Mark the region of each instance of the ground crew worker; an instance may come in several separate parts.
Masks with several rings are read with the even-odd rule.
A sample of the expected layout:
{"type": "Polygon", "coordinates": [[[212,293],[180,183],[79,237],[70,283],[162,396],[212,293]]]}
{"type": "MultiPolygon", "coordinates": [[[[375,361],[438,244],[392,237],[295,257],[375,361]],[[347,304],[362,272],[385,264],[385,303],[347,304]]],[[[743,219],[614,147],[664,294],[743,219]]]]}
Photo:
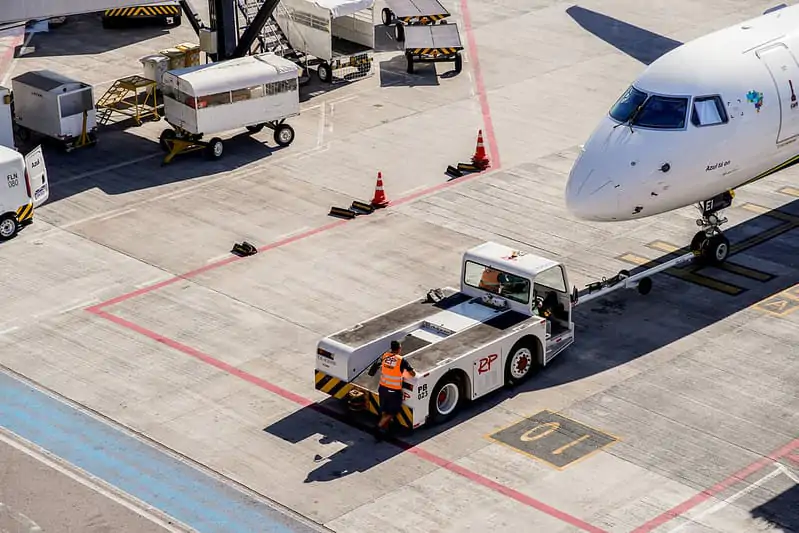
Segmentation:
{"type": "Polygon", "coordinates": [[[479,288],[498,294],[501,284],[500,278],[501,272],[491,267],[486,267],[483,273],[479,284],[479,288]]]}
{"type": "Polygon", "coordinates": [[[376,438],[381,441],[383,435],[387,433],[390,422],[401,410],[403,399],[402,387],[403,383],[403,373],[407,372],[412,378],[417,374],[405,358],[401,356],[401,346],[398,341],[392,340],[389,351],[384,353],[372,366],[369,371],[370,376],[374,375],[379,367],[381,368],[381,376],[378,389],[381,414],[380,420],[378,424],[376,438]]]}

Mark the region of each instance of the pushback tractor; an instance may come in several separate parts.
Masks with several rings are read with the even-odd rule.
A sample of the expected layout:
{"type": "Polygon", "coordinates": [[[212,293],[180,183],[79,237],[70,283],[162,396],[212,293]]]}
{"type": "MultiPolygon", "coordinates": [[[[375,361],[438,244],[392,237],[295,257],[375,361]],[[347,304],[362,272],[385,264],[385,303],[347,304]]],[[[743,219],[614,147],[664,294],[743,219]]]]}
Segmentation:
{"type": "Polygon", "coordinates": [[[395,339],[402,343],[402,353],[416,370],[416,377],[405,377],[403,385],[403,405],[398,417],[400,425],[410,428],[450,419],[465,402],[479,398],[508,385],[521,384],[576,341],[572,311],[578,304],[599,298],[621,288],[636,289],[642,294],[648,294],[652,286],[650,275],[695,259],[690,253],[634,275],[624,270],[612,278],[591,284],[581,293],[575,288],[570,292],[567,270],[559,262],[490,242],[469,249],[462,257],[460,291],[450,287],[431,290],[426,298],[414,301],[322,339],[317,346],[315,373],[316,389],[348,403],[352,410],[367,409],[376,415],[379,411],[379,372],[370,377],[368,371],[395,339]]]}

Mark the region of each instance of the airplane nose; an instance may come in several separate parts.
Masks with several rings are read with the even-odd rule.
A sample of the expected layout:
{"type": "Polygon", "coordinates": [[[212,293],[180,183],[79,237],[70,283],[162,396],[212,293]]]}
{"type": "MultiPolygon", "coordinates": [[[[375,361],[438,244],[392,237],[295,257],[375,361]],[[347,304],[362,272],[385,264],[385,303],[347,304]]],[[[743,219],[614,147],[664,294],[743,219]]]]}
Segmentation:
{"type": "Polygon", "coordinates": [[[609,178],[605,177],[594,169],[585,168],[578,163],[573,167],[566,185],[565,201],[568,211],[578,218],[591,221],[611,221],[618,215],[619,199],[618,186],[609,178]]]}

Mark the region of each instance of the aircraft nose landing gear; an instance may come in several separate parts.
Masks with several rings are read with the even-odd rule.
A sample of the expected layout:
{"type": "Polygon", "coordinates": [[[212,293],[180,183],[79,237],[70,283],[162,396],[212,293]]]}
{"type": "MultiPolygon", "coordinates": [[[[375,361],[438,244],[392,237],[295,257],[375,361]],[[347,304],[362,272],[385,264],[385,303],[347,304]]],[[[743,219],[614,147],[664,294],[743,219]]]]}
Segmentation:
{"type": "Polygon", "coordinates": [[[729,191],[703,202],[698,206],[702,214],[701,218],[696,220],[697,225],[704,228],[696,234],[692,240],[690,248],[692,252],[703,260],[711,264],[722,264],[730,254],[730,242],[722,233],[720,226],[729,220],[725,218],[719,218],[718,212],[731,206],[734,195],[733,191],[729,191]]]}

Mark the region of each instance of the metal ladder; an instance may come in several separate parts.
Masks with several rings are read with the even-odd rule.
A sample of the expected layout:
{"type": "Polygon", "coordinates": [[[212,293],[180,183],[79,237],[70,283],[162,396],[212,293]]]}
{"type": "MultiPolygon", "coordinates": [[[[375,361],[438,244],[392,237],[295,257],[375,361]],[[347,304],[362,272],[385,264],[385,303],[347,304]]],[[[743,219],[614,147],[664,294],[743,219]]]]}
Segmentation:
{"type": "MultiPolygon", "coordinates": [[[[292,49],[287,38],[276,22],[273,15],[268,19],[257,39],[258,49],[254,53],[272,52],[282,57],[295,61],[300,59],[300,54],[292,49]]],[[[256,14],[264,2],[264,0],[236,0],[238,9],[243,19],[243,24],[240,24],[240,36],[251,23],[256,14]]],[[[285,9],[279,3],[276,9],[285,9]]]]}

